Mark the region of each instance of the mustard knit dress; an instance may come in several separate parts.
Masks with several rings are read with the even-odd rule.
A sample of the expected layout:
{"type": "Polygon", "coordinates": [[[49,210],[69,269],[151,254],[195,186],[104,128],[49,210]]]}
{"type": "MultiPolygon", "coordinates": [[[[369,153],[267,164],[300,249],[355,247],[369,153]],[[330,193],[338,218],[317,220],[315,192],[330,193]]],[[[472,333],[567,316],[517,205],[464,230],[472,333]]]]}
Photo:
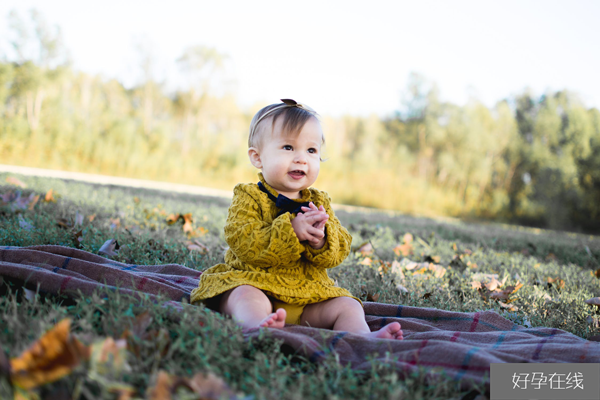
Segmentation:
{"type": "MultiPolygon", "coordinates": [[[[191,302],[196,303],[209,299],[241,285],[250,285],[262,290],[268,295],[286,303],[301,306],[341,296],[352,297],[351,292],[336,286],[334,281],[327,275],[327,269],[337,266],[347,257],[351,250],[351,236],[341,224],[332,211],[328,194],[313,188],[304,189],[301,193],[301,199],[293,200],[300,203],[311,201],[318,206],[323,205],[329,217],[326,223],[326,244],[320,249],[314,249],[307,243],[299,241],[291,225],[294,215],[287,213],[277,216],[279,210],[267,194],[260,190],[257,184],[238,184],[234,189],[234,195],[225,226],[225,238],[230,248],[225,253],[225,263],[213,266],[202,273],[198,287],[192,291],[191,302]]],[[[278,193],[265,182],[263,176],[259,172],[259,178],[266,189],[277,198],[278,193]]]]}

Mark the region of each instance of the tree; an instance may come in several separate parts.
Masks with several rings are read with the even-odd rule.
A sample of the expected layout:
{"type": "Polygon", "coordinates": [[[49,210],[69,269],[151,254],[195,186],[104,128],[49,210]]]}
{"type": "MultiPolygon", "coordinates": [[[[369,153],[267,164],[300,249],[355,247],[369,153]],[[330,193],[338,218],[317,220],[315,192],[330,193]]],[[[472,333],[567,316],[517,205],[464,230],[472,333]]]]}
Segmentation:
{"type": "Polygon", "coordinates": [[[62,35],[59,27],[51,28],[41,14],[33,8],[30,12],[30,21],[28,25],[14,10],[9,13],[9,25],[12,36],[11,43],[14,53],[14,83],[12,87],[12,95],[18,98],[25,98],[27,118],[31,131],[36,132],[39,126],[43,100],[46,94],[45,85],[58,79],[61,75],[62,71],[68,64],[68,60],[62,44],[62,35]]]}
{"type": "Polygon", "coordinates": [[[187,78],[187,91],[179,91],[176,95],[174,104],[182,120],[182,144],[181,149],[184,156],[190,151],[190,136],[193,132],[198,136],[202,110],[206,99],[211,88],[211,79],[224,67],[224,63],[227,57],[212,47],[200,46],[194,46],[186,49],[183,54],[177,61],[180,69],[187,78]]]}

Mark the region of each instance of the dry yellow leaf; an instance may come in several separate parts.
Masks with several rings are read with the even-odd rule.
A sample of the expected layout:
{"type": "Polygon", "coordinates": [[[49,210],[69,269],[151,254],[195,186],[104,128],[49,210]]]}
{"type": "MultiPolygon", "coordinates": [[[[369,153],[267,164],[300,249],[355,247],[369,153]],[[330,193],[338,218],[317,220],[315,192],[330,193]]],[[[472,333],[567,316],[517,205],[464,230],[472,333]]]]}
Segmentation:
{"type": "Polygon", "coordinates": [[[404,244],[398,245],[392,250],[399,256],[407,256],[413,254],[413,247],[411,243],[406,243],[404,244]]]}
{"type": "Polygon", "coordinates": [[[372,262],[371,258],[367,257],[361,261],[360,264],[363,265],[371,265],[372,263],[372,262]]]}
{"type": "Polygon", "coordinates": [[[189,233],[193,232],[193,220],[192,215],[191,213],[187,213],[189,214],[182,215],[183,221],[184,219],[183,229],[184,233],[189,233]]]}
{"type": "Polygon", "coordinates": [[[229,388],[221,378],[212,373],[205,374],[203,373],[197,373],[191,378],[184,378],[171,375],[161,370],[158,374],[156,380],[156,384],[148,390],[148,400],[168,400],[172,399],[172,394],[176,392],[179,387],[184,387],[191,391],[199,400],[215,400],[225,398],[236,398],[236,393],[229,388]]]}
{"type": "Polygon", "coordinates": [[[55,381],[67,375],[83,361],[89,357],[89,348],[70,335],[70,319],[64,319],[57,324],[18,357],[11,359],[11,379],[14,385],[26,390],[55,381]]]}
{"type": "Polygon", "coordinates": [[[44,198],[44,201],[47,202],[56,202],[56,199],[54,198],[53,189],[49,189],[51,190],[48,190],[44,198]]]}
{"type": "Polygon", "coordinates": [[[160,370],[158,374],[156,380],[156,384],[148,389],[148,400],[171,400],[171,388],[174,378],[164,371],[160,370]]]}

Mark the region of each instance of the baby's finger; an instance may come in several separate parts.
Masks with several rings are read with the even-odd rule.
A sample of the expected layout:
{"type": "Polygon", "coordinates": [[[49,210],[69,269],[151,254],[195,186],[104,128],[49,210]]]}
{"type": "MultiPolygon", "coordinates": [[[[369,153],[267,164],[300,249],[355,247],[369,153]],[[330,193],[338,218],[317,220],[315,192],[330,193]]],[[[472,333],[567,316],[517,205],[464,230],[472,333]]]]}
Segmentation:
{"type": "Polygon", "coordinates": [[[323,238],[325,235],[323,231],[319,229],[317,229],[311,226],[307,229],[307,233],[314,237],[319,239],[319,240],[323,238]]]}
{"type": "Polygon", "coordinates": [[[326,211],[323,205],[320,205],[319,208],[319,210],[325,212],[326,211]]]}
{"type": "Polygon", "coordinates": [[[307,217],[307,221],[310,225],[314,225],[315,223],[319,223],[325,220],[325,222],[329,218],[326,214],[318,213],[317,214],[311,215],[307,217]]]}
{"type": "Polygon", "coordinates": [[[326,224],[327,220],[328,219],[324,220],[318,223],[316,226],[314,224],[313,226],[318,229],[323,230],[326,224]]]}

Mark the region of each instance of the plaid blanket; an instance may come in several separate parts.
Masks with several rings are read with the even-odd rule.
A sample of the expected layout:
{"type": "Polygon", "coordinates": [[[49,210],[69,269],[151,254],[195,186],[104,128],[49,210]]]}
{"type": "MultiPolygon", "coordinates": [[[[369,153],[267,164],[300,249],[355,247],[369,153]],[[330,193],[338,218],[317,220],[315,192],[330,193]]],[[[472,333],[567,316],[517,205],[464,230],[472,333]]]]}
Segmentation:
{"type": "MultiPolygon", "coordinates": [[[[365,302],[364,307],[370,329],[375,330],[393,321],[401,322],[405,340],[401,341],[370,339],[351,333],[325,330],[288,324],[284,329],[270,329],[271,336],[282,341],[282,346],[314,362],[322,361],[330,352],[335,352],[340,362],[358,370],[370,370],[373,362],[385,362],[395,367],[401,377],[409,376],[420,368],[426,368],[429,381],[450,378],[456,380],[463,389],[485,386],[489,394],[490,363],[540,363],[571,362],[575,363],[600,362],[600,343],[586,340],[559,329],[541,327],[524,328],[491,311],[468,313],[451,312],[437,309],[365,302]]],[[[98,255],[67,247],[47,245],[41,246],[0,248],[0,278],[22,283],[27,288],[47,293],[77,296],[105,290],[118,291],[132,295],[156,298],[160,294],[170,299],[169,303],[181,309],[181,299],[189,299],[191,290],[197,286],[201,272],[178,265],[132,265],[112,261],[98,255]]],[[[258,337],[258,329],[247,332],[247,337],[258,337]]]]}

